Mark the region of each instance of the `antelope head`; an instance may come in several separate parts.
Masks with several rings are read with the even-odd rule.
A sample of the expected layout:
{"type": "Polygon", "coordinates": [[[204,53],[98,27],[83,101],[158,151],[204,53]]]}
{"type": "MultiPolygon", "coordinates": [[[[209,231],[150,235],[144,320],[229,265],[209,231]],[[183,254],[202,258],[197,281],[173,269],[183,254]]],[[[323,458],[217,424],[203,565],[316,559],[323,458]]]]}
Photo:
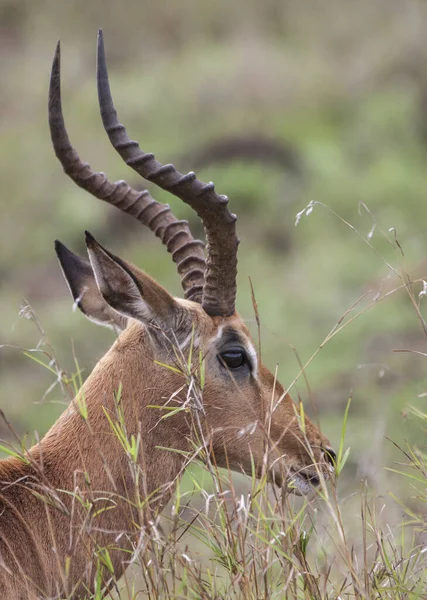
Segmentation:
{"type": "MultiPolygon", "coordinates": [[[[60,49],[58,44],[51,73],[49,104],[49,122],[54,149],[66,173],[80,186],[96,197],[114,205],[150,228],[166,247],[177,266],[184,292],[184,299],[174,298],[158,283],[135,266],[117,257],[103,247],[87,232],[86,239],[89,261],[78,256],[56,241],[57,255],[74,300],[89,319],[117,330],[120,334],[113,348],[117,360],[126,354],[126,362],[121,366],[124,403],[131,390],[137,405],[138,421],[146,420],[147,404],[185,401],[189,394],[187,380],[184,385],[179,366],[181,356],[185,365],[192,354],[194,366],[203,357],[204,383],[200,410],[202,431],[217,465],[250,474],[255,466],[258,475],[265,468],[277,484],[304,493],[319,483],[321,476],[329,473],[335,456],[328,441],[306,417],[302,426],[299,410],[276,378],[262,363],[246,326],[235,310],[238,237],[235,232],[236,216],[229,212],[227,197],[216,193],[213,183],[203,184],[192,171],[184,176],[171,164],[161,165],[152,154],[143,152],[137,142],[131,140],[119,120],[111,96],[101,31],[98,38],[97,80],[100,110],[104,127],[112,144],[124,161],[140,175],[188,204],[202,220],[207,241],[206,256],[203,243],[193,238],[187,222],[174,217],[169,206],[158,203],[145,191],[136,191],[124,181],[112,182],[102,173],[92,171],[88,164],[81,161],[70,143],[64,124],[60,92],[60,49]],[[145,398],[144,389],[156,387],[161,391],[155,401],[145,398]]],[[[151,435],[173,445],[191,437],[191,427],[181,414],[174,418],[151,430],[151,435]]]]}

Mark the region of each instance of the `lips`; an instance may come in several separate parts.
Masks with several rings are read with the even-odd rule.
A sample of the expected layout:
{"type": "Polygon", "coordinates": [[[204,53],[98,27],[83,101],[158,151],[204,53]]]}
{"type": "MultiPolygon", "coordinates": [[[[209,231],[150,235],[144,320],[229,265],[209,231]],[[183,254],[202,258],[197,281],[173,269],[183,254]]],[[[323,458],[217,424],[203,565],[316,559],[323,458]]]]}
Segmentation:
{"type": "MultiPolygon", "coordinates": [[[[269,478],[276,486],[296,495],[307,495],[314,491],[321,483],[322,479],[326,481],[332,478],[335,471],[332,462],[322,461],[316,464],[312,463],[308,466],[302,466],[298,468],[293,466],[288,466],[282,464],[280,469],[280,463],[276,463],[276,465],[271,467],[269,473],[269,478]]],[[[261,470],[258,475],[261,476],[261,470]]]]}
{"type": "Polygon", "coordinates": [[[293,472],[292,473],[289,478],[288,483],[288,488],[290,484],[292,486],[291,490],[299,495],[305,495],[309,493],[315,489],[320,483],[320,479],[317,474],[313,474],[307,473],[303,471],[293,472]]]}
{"type": "MultiPolygon", "coordinates": [[[[284,476],[276,470],[270,473],[271,478],[278,487],[286,489],[289,492],[298,495],[307,495],[320,485],[320,478],[317,472],[307,472],[302,469],[298,470],[291,468],[288,472],[287,476],[284,476]]],[[[324,474],[325,479],[328,479],[328,473],[324,474]]]]}

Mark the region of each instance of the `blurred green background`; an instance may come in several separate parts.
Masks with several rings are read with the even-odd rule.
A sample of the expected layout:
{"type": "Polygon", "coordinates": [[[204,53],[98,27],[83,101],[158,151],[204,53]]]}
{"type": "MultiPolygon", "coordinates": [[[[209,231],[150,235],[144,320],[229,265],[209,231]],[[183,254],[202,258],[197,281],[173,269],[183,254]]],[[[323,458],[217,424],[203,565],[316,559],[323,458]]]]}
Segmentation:
{"type": "MultiPolygon", "coordinates": [[[[397,349],[427,352],[426,337],[419,317],[400,277],[427,278],[427,82],[427,3],[414,0],[248,0],[244,2],[156,1],[109,1],[0,0],[0,308],[0,344],[9,345],[0,349],[0,406],[19,435],[44,434],[67,402],[56,385],[54,375],[11,346],[36,348],[41,336],[33,322],[18,316],[24,296],[37,314],[63,370],[75,371],[74,353],[87,374],[113,341],[112,334],[94,325],[72,310],[72,302],[54,255],[53,242],[56,237],[77,252],[84,254],[83,231],[88,229],[113,252],[138,264],[174,293],[180,294],[179,280],[169,256],[149,231],[83,192],[64,175],[52,151],[47,123],[47,91],[51,61],[57,39],[61,38],[64,111],[69,134],[82,159],[112,178],[125,178],[136,187],[145,185],[124,165],[109,144],[98,114],[95,75],[96,28],[103,27],[113,95],[121,119],[143,148],[184,171],[196,168],[200,179],[215,181],[218,191],[229,195],[231,210],[237,213],[240,242],[238,308],[257,337],[249,283],[251,277],[262,321],[262,356],[272,370],[278,364],[280,381],[302,400],[336,446],[347,399],[353,397],[346,440],[352,449],[342,485],[351,494],[364,478],[383,494],[394,486],[387,470],[400,455],[387,437],[400,444],[421,443],[425,436],[410,407],[426,410],[426,358],[421,354],[392,352],[397,349]],[[343,316],[363,296],[346,320],[363,308],[368,309],[326,343],[301,376],[299,361],[304,365],[343,316]],[[320,203],[295,226],[296,215],[311,201],[320,203]]],[[[170,201],[176,214],[188,216],[197,235],[202,235],[200,223],[176,200],[150,188],[159,201],[170,201]]],[[[425,313],[421,282],[409,287],[421,311],[425,313]]],[[[0,437],[11,436],[6,426],[0,424],[0,437]]]]}

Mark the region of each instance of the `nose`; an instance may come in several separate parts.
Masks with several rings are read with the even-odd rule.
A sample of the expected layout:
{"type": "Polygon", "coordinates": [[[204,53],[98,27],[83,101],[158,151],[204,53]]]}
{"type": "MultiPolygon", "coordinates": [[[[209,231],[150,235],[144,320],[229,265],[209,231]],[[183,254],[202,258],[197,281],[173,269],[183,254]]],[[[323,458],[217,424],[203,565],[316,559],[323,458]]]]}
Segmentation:
{"type": "Polygon", "coordinates": [[[303,470],[302,470],[298,472],[298,473],[301,477],[314,487],[316,487],[320,484],[320,480],[317,474],[309,473],[308,473],[303,470]]]}
{"type": "Polygon", "coordinates": [[[322,447],[322,453],[323,457],[328,464],[335,468],[336,464],[336,453],[331,447],[327,446],[326,447],[322,447]]]}

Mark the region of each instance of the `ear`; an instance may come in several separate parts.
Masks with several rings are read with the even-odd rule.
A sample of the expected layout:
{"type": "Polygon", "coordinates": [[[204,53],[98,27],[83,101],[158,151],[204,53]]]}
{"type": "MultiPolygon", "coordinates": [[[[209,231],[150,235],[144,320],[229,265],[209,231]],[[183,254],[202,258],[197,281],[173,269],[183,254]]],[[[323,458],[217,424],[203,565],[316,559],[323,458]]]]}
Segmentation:
{"type": "Polygon", "coordinates": [[[145,323],[157,321],[159,325],[164,325],[175,330],[176,325],[185,317],[185,311],[167,291],[150,277],[136,267],[114,255],[101,246],[90,233],[86,231],[86,243],[90,261],[100,293],[110,307],[121,314],[145,323]]]}
{"type": "Polygon", "coordinates": [[[84,315],[94,322],[108,327],[120,330],[124,330],[127,324],[127,319],[112,309],[104,299],[99,291],[91,265],[88,261],[71,252],[67,247],[57,240],[55,242],[55,250],[65,279],[67,283],[74,301],[84,315]]]}

